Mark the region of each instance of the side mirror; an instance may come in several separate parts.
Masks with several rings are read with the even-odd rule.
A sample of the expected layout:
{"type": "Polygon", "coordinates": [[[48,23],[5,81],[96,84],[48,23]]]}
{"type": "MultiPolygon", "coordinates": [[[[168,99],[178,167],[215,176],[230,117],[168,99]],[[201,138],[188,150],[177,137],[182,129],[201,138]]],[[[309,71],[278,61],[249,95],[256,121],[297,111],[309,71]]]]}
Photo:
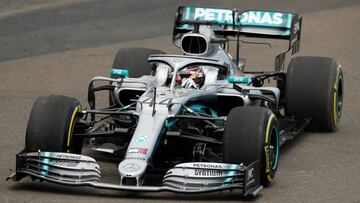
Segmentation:
{"type": "Polygon", "coordinates": [[[227,80],[229,83],[242,84],[246,84],[246,85],[250,83],[251,81],[250,77],[246,76],[229,76],[227,79],[227,80]]]}

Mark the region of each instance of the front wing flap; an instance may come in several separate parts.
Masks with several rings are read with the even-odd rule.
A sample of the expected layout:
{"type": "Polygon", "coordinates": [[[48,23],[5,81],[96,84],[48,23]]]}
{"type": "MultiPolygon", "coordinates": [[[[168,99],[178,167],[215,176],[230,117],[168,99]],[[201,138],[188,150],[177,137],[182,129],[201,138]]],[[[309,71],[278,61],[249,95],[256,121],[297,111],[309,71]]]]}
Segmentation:
{"type": "Polygon", "coordinates": [[[64,185],[79,186],[89,186],[97,188],[117,190],[140,191],[150,191],[154,192],[167,191],[182,193],[200,193],[224,190],[240,190],[244,196],[251,195],[256,196],[261,189],[259,173],[260,168],[259,161],[254,162],[248,166],[235,164],[200,162],[192,162],[179,164],[169,170],[164,177],[161,186],[132,186],[103,183],[99,182],[101,176],[100,167],[93,158],[87,156],[67,153],[49,152],[34,152],[28,153],[22,152],[17,154],[16,167],[16,173],[8,178],[15,181],[19,181],[26,176],[64,185]]]}
{"type": "Polygon", "coordinates": [[[187,191],[199,191],[230,189],[238,189],[243,190],[244,195],[255,192],[261,189],[260,184],[260,178],[258,174],[259,166],[259,162],[257,161],[247,166],[234,164],[219,163],[197,162],[185,163],[177,165],[166,173],[163,180],[163,185],[187,191]]]}
{"type": "Polygon", "coordinates": [[[99,181],[101,176],[100,167],[93,158],[86,156],[74,154],[67,153],[47,152],[33,152],[29,153],[21,153],[17,154],[16,159],[16,174],[10,178],[16,181],[27,175],[41,179],[44,179],[50,181],[58,181],[71,184],[79,184],[84,182],[95,181],[99,181]]]}

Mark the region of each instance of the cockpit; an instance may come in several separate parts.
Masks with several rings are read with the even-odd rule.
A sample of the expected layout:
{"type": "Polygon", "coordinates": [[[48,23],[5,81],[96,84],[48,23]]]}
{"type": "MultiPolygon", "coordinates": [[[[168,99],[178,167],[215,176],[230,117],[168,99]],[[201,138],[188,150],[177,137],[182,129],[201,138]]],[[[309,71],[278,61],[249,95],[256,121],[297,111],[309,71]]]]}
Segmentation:
{"type": "Polygon", "coordinates": [[[201,89],[209,85],[214,84],[219,80],[223,80],[226,79],[229,73],[229,65],[213,60],[202,58],[186,56],[166,55],[154,55],[149,58],[149,62],[155,67],[154,69],[157,86],[170,86],[170,88],[188,88],[201,89]]]}

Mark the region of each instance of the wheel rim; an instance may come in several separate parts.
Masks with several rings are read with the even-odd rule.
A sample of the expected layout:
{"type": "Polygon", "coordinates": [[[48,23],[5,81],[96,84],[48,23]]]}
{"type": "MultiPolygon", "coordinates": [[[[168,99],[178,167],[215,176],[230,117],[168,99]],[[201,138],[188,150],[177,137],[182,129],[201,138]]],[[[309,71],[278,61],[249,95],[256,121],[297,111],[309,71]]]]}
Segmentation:
{"type": "Polygon", "coordinates": [[[341,75],[340,75],[338,79],[337,91],[336,98],[336,114],[338,118],[341,116],[343,103],[343,79],[341,75]]]}
{"type": "Polygon", "coordinates": [[[278,128],[275,126],[273,126],[271,130],[269,147],[270,147],[269,157],[270,159],[270,166],[272,170],[276,170],[278,165],[279,151],[279,143],[278,128]]]}
{"type": "Polygon", "coordinates": [[[77,105],[74,110],[72,114],[71,119],[69,124],[69,128],[67,134],[66,151],[67,153],[71,152],[72,138],[73,130],[74,130],[76,114],[80,112],[81,110],[81,109],[80,105],[77,105]]]}

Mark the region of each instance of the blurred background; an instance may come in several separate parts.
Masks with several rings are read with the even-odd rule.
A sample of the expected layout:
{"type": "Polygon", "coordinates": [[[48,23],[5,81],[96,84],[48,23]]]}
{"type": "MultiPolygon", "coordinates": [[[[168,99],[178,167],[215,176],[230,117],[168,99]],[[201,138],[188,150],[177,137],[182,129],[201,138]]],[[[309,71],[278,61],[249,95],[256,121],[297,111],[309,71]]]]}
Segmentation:
{"type": "MultiPolygon", "coordinates": [[[[360,0],[270,0],[246,1],[242,0],[202,1],[158,0],[154,1],[139,0],[0,0],[0,202],[39,202],[43,201],[68,202],[88,201],[105,202],[147,202],[230,201],[289,202],[360,202],[360,140],[359,136],[360,124],[360,94],[358,90],[360,83],[360,0]],[[345,101],[341,127],[337,133],[304,133],[282,148],[280,165],[274,183],[263,191],[260,197],[253,199],[243,199],[236,195],[224,195],[220,197],[219,193],[193,196],[187,196],[169,193],[149,193],[143,194],[114,191],[104,191],[87,188],[72,188],[45,183],[32,183],[28,178],[19,183],[3,181],[15,167],[15,154],[23,149],[27,119],[33,102],[38,96],[46,94],[62,94],[78,98],[85,107],[88,83],[91,78],[97,75],[107,76],[117,50],[123,47],[144,47],[158,49],[171,53],[179,53],[178,49],[172,45],[171,37],[176,9],[179,5],[192,5],[245,9],[263,9],[296,12],[303,16],[303,25],[300,55],[309,55],[334,57],[342,64],[345,77],[345,101]]],[[[247,59],[249,70],[258,66],[272,68],[275,54],[282,47],[274,41],[275,52],[266,46],[242,45],[241,55],[247,59]]],[[[108,166],[103,169],[106,177],[117,179],[116,164],[109,161],[108,166]]]]}

